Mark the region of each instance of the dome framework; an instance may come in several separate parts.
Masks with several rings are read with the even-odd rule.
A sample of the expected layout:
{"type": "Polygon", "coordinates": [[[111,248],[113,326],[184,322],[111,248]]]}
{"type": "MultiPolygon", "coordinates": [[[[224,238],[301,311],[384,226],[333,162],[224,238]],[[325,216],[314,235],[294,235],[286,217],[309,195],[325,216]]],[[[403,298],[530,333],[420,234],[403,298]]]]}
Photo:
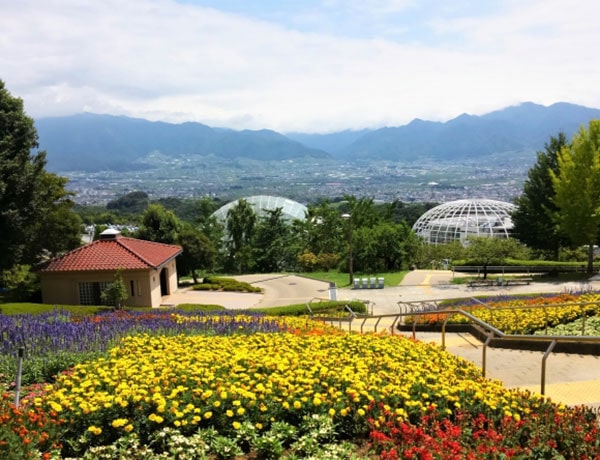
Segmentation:
{"type": "Polygon", "coordinates": [[[513,226],[511,214],[516,208],[513,204],[500,201],[485,199],[475,199],[471,200],[459,200],[445,203],[429,210],[418,219],[413,226],[413,230],[429,244],[441,244],[450,243],[458,240],[464,245],[469,237],[474,236],[501,238],[510,238],[513,226]]]}
{"type": "MultiPolygon", "coordinates": [[[[264,216],[267,210],[274,210],[282,207],[283,218],[288,221],[297,220],[304,220],[306,215],[307,207],[295,201],[286,198],[264,195],[257,195],[243,198],[253,207],[255,213],[259,216],[264,216]]],[[[229,210],[238,205],[239,199],[226,204],[213,213],[216,218],[222,222],[227,221],[227,215],[229,210]]]]}

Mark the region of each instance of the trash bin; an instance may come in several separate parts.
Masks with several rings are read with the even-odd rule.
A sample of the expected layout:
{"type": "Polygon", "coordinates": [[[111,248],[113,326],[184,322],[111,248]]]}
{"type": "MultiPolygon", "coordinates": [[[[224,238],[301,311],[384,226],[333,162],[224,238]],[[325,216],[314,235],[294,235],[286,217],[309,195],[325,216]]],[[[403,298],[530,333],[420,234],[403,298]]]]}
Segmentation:
{"type": "Polygon", "coordinates": [[[497,286],[502,286],[503,283],[502,278],[500,275],[497,279],[497,286]]]}
{"type": "Polygon", "coordinates": [[[354,289],[359,289],[360,287],[360,280],[359,278],[355,278],[353,279],[354,285],[354,289]]]}
{"type": "Polygon", "coordinates": [[[370,288],[376,288],[376,279],[375,277],[371,277],[370,280],[370,288]]]}
{"type": "Polygon", "coordinates": [[[334,282],[330,282],[329,291],[329,299],[333,301],[336,301],[337,299],[337,290],[336,283],[334,282]]]}
{"type": "Polygon", "coordinates": [[[362,278],[362,287],[366,289],[367,287],[368,289],[368,278],[362,278]]]}
{"type": "Polygon", "coordinates": [[[379,277],[378,280],[378,288],[384,288],[384,279],[383,277],[379,277]]]}

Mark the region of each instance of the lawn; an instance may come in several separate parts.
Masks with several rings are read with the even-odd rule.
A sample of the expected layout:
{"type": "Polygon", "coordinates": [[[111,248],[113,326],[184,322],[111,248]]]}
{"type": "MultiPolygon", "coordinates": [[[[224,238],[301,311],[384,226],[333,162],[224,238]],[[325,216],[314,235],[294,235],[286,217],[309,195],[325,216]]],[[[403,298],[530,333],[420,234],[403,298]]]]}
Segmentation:
{"type": "MultiPolygon", "coordinates": [[[[336,271],[323,271],[321,272],[317,272],[301,273],[302,276],[329,282],[335,282],[338,287],[350,287],[349,278],[349,274],[336,271]]],[[[354,279],[358,279],[375,277],[376,278],[383,277],[385,286],[390,287],[398,286],[408,271],[398,271],[400,272],[395,272],[371,274],[354,273],[354,279]]]]}

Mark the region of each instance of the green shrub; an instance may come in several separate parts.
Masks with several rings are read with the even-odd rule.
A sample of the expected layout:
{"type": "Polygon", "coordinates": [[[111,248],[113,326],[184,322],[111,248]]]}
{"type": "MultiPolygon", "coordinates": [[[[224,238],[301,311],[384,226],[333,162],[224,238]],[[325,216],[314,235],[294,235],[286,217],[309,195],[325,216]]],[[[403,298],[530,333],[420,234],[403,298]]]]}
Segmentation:
{"type": "Polygon", "coordinates": [[[202,283],[193,286],[193,290],[212,290],[216,291],[220,290],[230,292],[263,292],[260,288],[251,285],[251,284],[230,278],[216,277],[205,277],[202,283]]]}

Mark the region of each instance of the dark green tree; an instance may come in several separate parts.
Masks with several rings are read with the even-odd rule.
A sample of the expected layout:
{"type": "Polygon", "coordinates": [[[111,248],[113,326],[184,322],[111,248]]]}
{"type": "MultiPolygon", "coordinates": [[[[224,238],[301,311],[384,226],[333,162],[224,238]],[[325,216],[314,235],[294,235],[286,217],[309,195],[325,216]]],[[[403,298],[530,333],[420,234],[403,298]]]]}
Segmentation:
{"type": "Polygon", "coordinates": [[[35,261],[42,255],[46,257],[53,257],[80,246],[83,227],[81,218],[73,211],[74,203],[71,199],[73,194],[64,190],[68,179],[45,172],[41,176],[39,182],[39,191],[36,195],[38,202],[36,206],[40,211],[40,217],[33,225],[33,232],[35,236],[28,244],[25,252],[27,260],[35,261]]]}
{"type": "Polygon", "coordinates": [[[564,133],[560,132],[557,137],[551,137],[550,142],[545,144],[545,150],[537,153],[537,161],[528,173],[528,177],[524,184],[522,194],[514,201],[517,208],[512,215],[512,221],[514,225],[512,236],[533,249],[550,252],[553,260],[557,260],[560,248],[565,242],[565,238],[561,234],[555,220],[555,216],[558,209],[555,203],[555,193],[551,173],[557,174],[559,169],[558,162],[558,155],[562,149],[568,147],[568,142],[564,133]]]}
{"type": "Polygon", "coordinates": [[[282,208],[278,208],[273,210],[266,210],[265,215],[260,217],[255,229],[255,234],[253,243],[254,259],[257,271],[264,273],[278,272],[295,269],[299,246],[293,242],[293,235],[290,226],[283,217],[282,208]]]}
{"type": "Polygon", "coordinates": [[[558,173],[551,172],[552,179],[555,193],[554,202],[558,210],[555,215],[560,229],[570,240],[574,246],[588,245],[588,261],[587,270],[590,275],[593,271],[593,246],[597,241],[600,228],[600,120],[591,120],[587,129],[583,126],[574,136],[570,147],[561,148],[558,158],[558,173]]]}
{"type": "Polygon", "coordinates": [[[191,275],[195,284],[198,283],[197,271],[204,270],[212,271],[214,267],[217,253],[215,247],[209,238],[191,224],[185,222],[177,237],[177,243],[183,248],[183,252],[177,259],[178,273],[191,275]]]}
{"type": "Polygon", "coordinates": [[[137,233],[137,237],[145,240],[170,244],[175,244],[182,224],[172,211],[169,211],[160,205],[156,204],[150,204],[142,217],[142,221],[137,233]]]}
{"type": "Polygon", "coordinates": [[[325,200],[315,204],[309,204],[305,220],[302,222],[294,223],[294,231],[297,235],[304,243],[305,249],[316,256],[325,253],[339,253],[344,251],[347,245],[348,238],[341,212],[332,206],[330,202],[325,200]]]}
{"type": "Polygon", "coordinates": [[[45,257],[70,248],[79,243],[78,237],[80,230],[74,219],[70,216],[72,205],[69,194],[64,190],[66,179],[47,172],[45,151],[38,151],[38,139],[33,120],[25,114],[22,100],[11,95],[0,79],[0,236],[0,270],[5,270],[17,264],[35,264],[45,257]],[[62,227],[62,232],[53,231],[47,226],[57,227],[57,216],[62,216],[67,222],[62,227]]]}
{"type": "Polygon", "coordinates": [[[241,273],[246,273],[252,270],[254,263],[252,252],[252,243],[257,217],[251,204],[246,199],[240,199],[237,204],[230,209],[227,214],[226,226],[227,232],[227,246],[228,252],[227,269],[241,273]]]}

